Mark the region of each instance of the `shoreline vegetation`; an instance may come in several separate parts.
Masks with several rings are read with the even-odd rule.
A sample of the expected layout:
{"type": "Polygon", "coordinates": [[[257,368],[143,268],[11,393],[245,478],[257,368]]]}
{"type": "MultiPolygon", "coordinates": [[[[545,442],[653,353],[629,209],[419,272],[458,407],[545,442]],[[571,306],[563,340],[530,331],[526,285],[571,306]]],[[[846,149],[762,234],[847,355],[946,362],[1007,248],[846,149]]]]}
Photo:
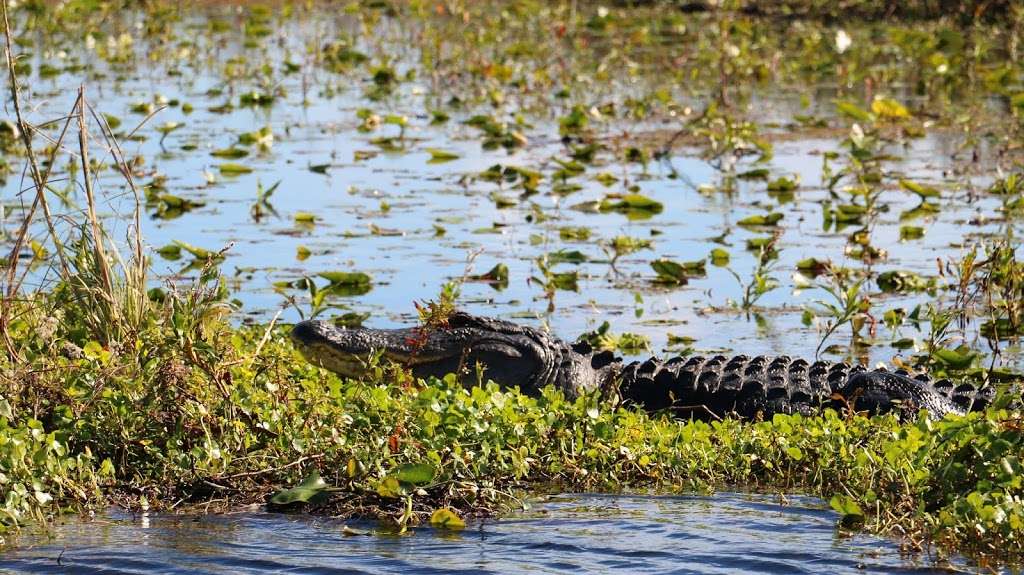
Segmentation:
{"type": "MultiPolygon", "coordinates": [[[[306,363],[289,344],[286,325],[238,326],[232,317],[231,293],[217,266],[225,254],[193,248],[198,263],[193,277],[157,283],[142,234],[141,211],[148,191],[136,181],[135,160],[122,153],[114,127],[82,89],[69,112],[44,130],[27,122],[18,54],[23,39],[11,31],[13,16],[38,24],[54,9],[58,19],[88,18],[110,8],[105,4],[19,4],[16,12],[9,0],[4,3],[9,99],[14,111],[7,162],[24,162],[29,190],[4,264],[0,331],[0,542],[16,545],[19,529],[42,529],[60,513],[88,513],[114,504],[133,511],[204,512],[266,502],[273,508],[376,518],[398,530],[419,525],[458,529],[467,518],[513,510],[531,490],[641,490],[709,492],[732,487],[775,493],[806,493],[823,497],[839,513],[841,529],[861,529],[898,538],[909,550],[934,549],[939,556],[962,551],[981,565],[1018,564],[1024,559],[1024,414],[1006,408],[1013,399],[1007,394],[985,413],[901,423],[893,417],[846,416],[828,410],[819,417],[776,416],[769,421],[684,422],[587,396],[570,403],[551,390],[536,399],[490,385],[465,390],[453,380],[416,381],[395,366],[376,365],[365,382],[346,381],[306,363]],[[136,197],[125,240],[112,237],[98,211],[97,168],[121,174],[124,194],[136,197]],[[51,204],[55,169],[82,194],[82,209],[58,215],[51,204]]],[[[1024,263],[1017,260],[1018,243],[1011,231],[950,262],[938,288],[954,295],[950,307],[932,311],[932,338],[918,368],[998,384],[1017,378],[1014,370],[982,363],[983,352],[943,345],[945,329],[971,319],[1017,335],[1024,313],[1024,263]]],[[[854,106],[846,112],[858,118],[869,139],[919,128],[902,104],[876,99],[868,111],[854,106]]],[[[833,292],[838,301],[826,338],[838,328],[864,322],[870,311],[852,282],[833,292]]],[[[987,26],[992,11],[1012,12],[1016,35],[1024,16],[1008,2],[971,3],[977,26],[987,26]]],[[[868,144],[854,142],[851,162],[863,187],[871,185],[868,144]]],[[[586,116],[575,109],[560,123],[562,134],[583,138],[586,116]]],[[[1024,104],[1014,82],[1001,77],[1016,120],[1024,104]]],[[[1024,185],[1008,176],[999,179],[1009,203],[1020,199],[1024,185]]],[[[324,57],[341,67],[355,65],[356,54],[337,47],[324,57]]],[[[758,140],[730,123],[727,147],[758,140]]],[[[909,181],[905,186],[926,204],[933,190],[909,181]]],[[[720,82],[738,82],[747,71],[721,69],[720,82]]],[[[503,129],[492,135],[502,145],[516,145],[517,138],[503,129]]],[[[442,308],[456,303],[457,284],[440,296],[442,308]]],[[[605,17],[595,13],[572,16],[597,27],[605,17]]],[[[738,98],[721,87],[719,105],[738,98]]],[[[1011,121],[1006,138],[1021,136],[1011,121]]],[[[710,123],[696,137],[721,129],[710,123]]],[[[771,243],[761,253],[767,267],[771,243]]]]}

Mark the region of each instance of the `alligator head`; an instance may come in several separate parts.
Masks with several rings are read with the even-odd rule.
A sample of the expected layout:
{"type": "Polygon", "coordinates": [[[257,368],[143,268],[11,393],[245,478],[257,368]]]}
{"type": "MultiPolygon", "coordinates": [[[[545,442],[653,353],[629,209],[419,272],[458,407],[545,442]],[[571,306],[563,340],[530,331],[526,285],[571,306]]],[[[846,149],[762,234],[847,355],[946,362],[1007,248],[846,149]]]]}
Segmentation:
{"type": "Polygon", "coordinates": [[[291,338],[308,361],[344,376],[357,379],[365,375],[369,359],[376,354],[406,367],[417,377],[441,377],[449,373],[458,374],[464,383],[469,385],[491,380],[504,387],[518,386],[526,393],[538,393],[541,388],[552,383],[571,399],[592,389],[605,389],[614,382],[621,363],[610,353],[593,353],[586,344],[570,345],[540,330],[500,320],[454,312],[443,326],[386,330],[364,328],[344,329],[322,321],[302,321],[292,329],[291,338]]]}

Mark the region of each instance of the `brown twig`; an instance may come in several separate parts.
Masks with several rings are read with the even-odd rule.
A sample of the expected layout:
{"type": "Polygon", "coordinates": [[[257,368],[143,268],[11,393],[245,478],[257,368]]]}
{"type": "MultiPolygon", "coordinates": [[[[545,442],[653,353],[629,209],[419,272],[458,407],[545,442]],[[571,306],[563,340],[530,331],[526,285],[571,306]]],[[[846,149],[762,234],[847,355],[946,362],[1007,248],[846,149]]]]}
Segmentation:
{"type": "Polygon", "coordinates": [[[306,461],[315,460],[324,457],[324,453],[307,456],[303,456],[294,461],[284,465],[272,468],[248,472],[244,472],[222,477],[217,477],[214,479],[223,480],[228,480],[265,474],[283,470],[300,464],[306,461]]]}

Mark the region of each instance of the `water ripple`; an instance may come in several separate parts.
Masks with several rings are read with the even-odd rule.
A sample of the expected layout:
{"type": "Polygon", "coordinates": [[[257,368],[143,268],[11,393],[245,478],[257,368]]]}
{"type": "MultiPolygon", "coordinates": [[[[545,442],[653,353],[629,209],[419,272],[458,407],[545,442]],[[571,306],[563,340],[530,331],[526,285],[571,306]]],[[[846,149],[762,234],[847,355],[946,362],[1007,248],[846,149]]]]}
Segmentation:
{"type": "MultiPolygon", "coordinates": [[[[842,537],[833,529],[837,517],[816,498],[791,497],[785,506],[772,497],[741,494],[719,494],[712,497],[574,494],[549,497],[529,512],[509,518],[471,523],[469,529],[454,535],[422,527],[405,536],[346,537],[343,533],[344,522],[332,519],[262,513],[247,513],[200,517],[154,516],[146,524],[121,514],[91,522],[73,520],[57,527],[55,535],[37,543],[23,539],[23,547],[0,557],[0,571],[32,573],[220,573],[365,574],[390,573],[399,575],[610,572],[702,574],[770,573],[775,574],[848,573],[948,573],[925,558],[902,556],[894,542],[866,536],[842,537]]],[[[373,524],[358,524],[359,528],[372,529],[373,524]]]]}

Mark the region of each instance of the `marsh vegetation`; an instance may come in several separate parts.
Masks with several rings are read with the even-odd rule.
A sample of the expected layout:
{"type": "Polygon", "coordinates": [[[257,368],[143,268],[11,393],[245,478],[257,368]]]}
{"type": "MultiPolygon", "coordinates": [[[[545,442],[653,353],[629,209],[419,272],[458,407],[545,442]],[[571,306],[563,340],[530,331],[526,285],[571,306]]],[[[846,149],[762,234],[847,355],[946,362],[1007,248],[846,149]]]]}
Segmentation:
{"type": "Polygon", "coordinates": [[[741,3],[712,9],[672,3],[482,2],[212,3],[8,2],[6,121],[0,127],[4,262],[0,288],[0,531],[7,535],[61,513],[115,503],[134,510],[219,509],[250,502],[385,519],[398,531],[424,522],[457,529],[466,517],[514,508],[526,490],[653,488],[705,492],[727,485],[821,495],[842,515],[841,526],[894,534],[911,546],[964,551],[981,561],[1019,561],[1024,524],[1021,415],[1011,409],[1024,329],[1024,272],[1018,236],[1024,207],[1024,10],[1014,3],[963,3],[933,18],[929,2],[907,4],[893,15],[885,3],[853,2],[845,19],[815,2],[781,4],[762,14],[741,3]],[[1005,400],[984,414],[902,424],[892,418],[778,416],[769,421],[682,422],[588,397],[570,403],[552,392],[535,399],[490,387],[464,390],[452,381],[414,381],[397,366],[378,365],[367,382],[343,381],[302,361],[286,340],[287,324],[309,316],[385,326],[415,322],[426,300],[545,326],[629,354],[673,354],[730,350],[890,364],[999,387],[1005,400]]]}

